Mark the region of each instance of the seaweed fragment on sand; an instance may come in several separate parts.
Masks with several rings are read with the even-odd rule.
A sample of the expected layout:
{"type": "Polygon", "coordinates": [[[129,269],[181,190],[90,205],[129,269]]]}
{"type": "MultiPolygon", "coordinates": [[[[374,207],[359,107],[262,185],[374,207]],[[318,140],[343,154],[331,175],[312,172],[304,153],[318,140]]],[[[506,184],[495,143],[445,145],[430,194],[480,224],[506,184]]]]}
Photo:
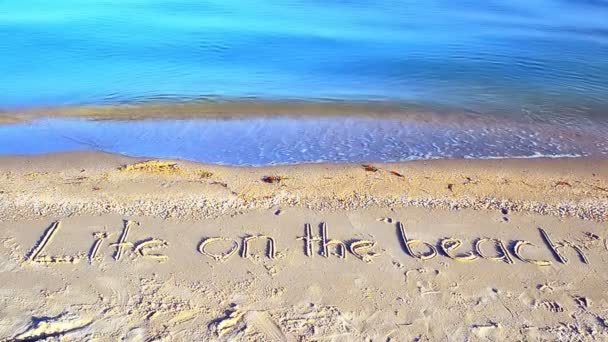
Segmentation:
{"type": "Polygon", "coordinates": [[[278,183],[279,183],[287,178],[280,176],[264,176],[262,179],[263,182],[271,184],[278,183]]]}
{"type": "Polygon", "coordinates": [[[376,167],[370,164],[363,164],[362,167],[363,167],[365,171],[370,172],[376,172],[380,170],[376,167]]]}
{"type": "Polygon", "coordinates": [[[205,170],[197,170],[195,173],[198,177],[202,179],[207,178],[209,178],[213,176],[213,173],[205,170]]]}
{"type": "Polygon", "coordinates": [[[400,178],[404,178],[406,177],[402,174],[396,171],[392,170],[390,172],[391,174],[400,178]]]}
{"type": "Polygon", "coordinates": [[[555,181],[554,187],[562,186],[569,187],[569,188],[573,186],[569,183],[569,182],[561,180],[556,182],[555,181]]]}

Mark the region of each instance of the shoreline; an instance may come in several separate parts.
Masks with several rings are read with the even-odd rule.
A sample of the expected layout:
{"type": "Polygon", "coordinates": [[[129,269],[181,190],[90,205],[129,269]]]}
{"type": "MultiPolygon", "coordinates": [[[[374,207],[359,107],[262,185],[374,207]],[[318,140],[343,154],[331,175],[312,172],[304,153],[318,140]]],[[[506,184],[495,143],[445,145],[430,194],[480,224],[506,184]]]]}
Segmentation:
{"type": "Polygon", "coordinates": [[[399,163],[350,164],[328,163],[259,167],[209,165],[192,162],[134,158],[94,152],[75,152],[38,156],[0,157],[0,195],[3,219],[44,214],[60,216],[70,214],[102,215],[112,212],[127,215],[141,215],[167,218],[216,217],[245,210],[285,207],[304,207],[321,211],[348,210],[371,207],[401,208],[406,207],[439,208],[450,210],[470,209],[479,210],[504,210],[561,217],[574,217],[601,222],[608,220],[608,175],[603,170],[608,169],[608,160],[581,158],[549,159],[451,160],[414,161],[399,163]],[[137,196],[137,202],[130,202],[125,198],[137,196]],[[155,191],[162,191],[162,196],[155,195],[155,191]],[[141,189],[132,189],[136,183],[141,189]]]}
{"type": "Polygon", "coordinates": [[[283,165],[331,161],[341,163],[370,161],[385,162],[462,158],[467,159],[504,159],[541,157],[552,158],[582,156],[592,158],[608,158],[608,142],[600,126],[588,128],[557,124],[553,125],[539,122],[526,124],[504,118],[488,118],[483,119],[423,113],[413,113],[418,117],[394,115],[360,116],[314,115],[293,117],[277,115],[253,118],[244,115],[240,118],[136,120],[119,120],[115,117],[109,120],[96,120],[89,118],[65,118],[57,117],[24,123],[0,125],[0,155],[7,155],[57,153],[68,151],[96,151],[154,158],[175,158],[224,165],[283,165]]]}

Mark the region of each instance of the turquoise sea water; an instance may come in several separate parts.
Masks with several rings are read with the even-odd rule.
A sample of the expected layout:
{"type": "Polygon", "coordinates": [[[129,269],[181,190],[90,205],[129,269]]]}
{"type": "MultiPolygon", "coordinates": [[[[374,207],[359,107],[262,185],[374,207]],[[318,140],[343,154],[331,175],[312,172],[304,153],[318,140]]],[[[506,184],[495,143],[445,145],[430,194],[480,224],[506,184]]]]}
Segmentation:
{"type": "Polygon", "coordinates": [[[24,154],[95,148],[136,155],[172,157],[233,164],[260,164],[313,161],[404,160],[434,157],[491,157],[579,155],[606,156],[608,124],[608,0],[489,0],[485,1],[343,0],[262,0],[256,1],[204,0],[24,0],[0,2],[0,110],[8,112],[45,107],[163,103],[198,101],[272,101],[400,103],[404,108],[447,109],[470,114],[469,122],[435,117],[428,127],[407,119],[392,121],[370,112],[372,119],[353,118],[314,119],[316,113],[294,113],[310,115],[306,119],[296,118],[128,122],[103,123],[80,120],[43,120],[33,123],[0,128],[0,154],[24,154]],[[500,123],[479,127],[475,118],[498,118],[500,123]],[[230,149],[213,157],[202,150],[231,145],[230,149]],[[119,130],[130,139],[99,132],[106,129],[119,130]],[[270,147],[278,141],[286,144],[280,153],[270,147]],[[297,135],[315,135],[321,138],[312,142],[297,135]],[[526,129],[540,137],[529,140],[526,129]],[[52,132],[55,139],[47,140],[44,131],[52,132]],[[349,126],[350,132],[336,129],[349,126]],[[76,143],[95,140],[95,144],[76,143]]]}

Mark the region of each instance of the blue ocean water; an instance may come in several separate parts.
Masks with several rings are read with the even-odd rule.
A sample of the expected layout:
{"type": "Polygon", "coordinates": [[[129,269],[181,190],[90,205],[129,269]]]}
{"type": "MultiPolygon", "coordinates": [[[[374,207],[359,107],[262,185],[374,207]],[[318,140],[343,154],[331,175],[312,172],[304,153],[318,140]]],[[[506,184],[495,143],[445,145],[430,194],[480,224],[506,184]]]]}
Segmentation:
{"type": "MultiPolygon", "coordinates": [[[[29,108],[211,101],[273,101],[401,103],[430,109],[443,108],[529,123],[532,130],[535,124],[550,125],[557,131],[575,130],[582,141],[563,141],[563,146],[573,146],[584,155],[601,155],[608,122],[608,0],[433,0],[427,1],[405,0],[269,0],[247,1],[225,0],[22,0],[0,2],[0,110],[10,112],[29,108]]],[[[518,155],[560,154],[547,146],[539,149],[528,140],[519,140],[518,155]]],[[[271,138],[256,143],[262,145],[289,131],[276,121],[260,121],[271,138]]],[[[182,147],[162,154],[204,161],[217,161],[197,153],[185,153],[183,144],[169,144],[182,147]]],[[[404,149],[402,154],[392,152],[387,160],[405,160],[415,155],[427,155],[431,151],[404,149]]],[[[486,153],[471,153],[476,156],[513,156],[507,149],[497,148],[486,153]]],[[[333,143],[317,147],[317,156],[334,156],[333,143]]],[[[10,153],[34,153],[45,148],[13,148],[10,153]]],[[[168,128],[180,123],[155,122],[157,132],[168,128]]],[[[468,139],[461,148],[486,151],[468,139]]],[[[352,159],[375,159],[379,151],[368,151],[368,155],[352,159]]],[[[227,143],[229,136],[218,136],[211,145],[227,143]]],[[[264,159],[263,163],[297,161],[290,159],[264,159]]],[[[232,162],[239,158],[228,156],[219,162],[232,162]]],[[[233,119],[235,131],[244,122],[233,119]]],[[[66,126],[62,120],[54,124],[55,129],[66,126]]],[[[375,142],[385,141],[386,136],[377,135],[375,142]]],[[[468,125],[465,121],[460,128],[462,134],[468,125]]],[[[314,131],[327,122],[320,120],[314,131]]],[[[312,157],[304,159],[342,160],[312,157]]],[[[144,151],[154,156],[153,148],[144,151]]],[[[296,121],[306,127],[310,122],[296,121]]],[[[84,125],[100,126],[82,121],[84,125]]]]}

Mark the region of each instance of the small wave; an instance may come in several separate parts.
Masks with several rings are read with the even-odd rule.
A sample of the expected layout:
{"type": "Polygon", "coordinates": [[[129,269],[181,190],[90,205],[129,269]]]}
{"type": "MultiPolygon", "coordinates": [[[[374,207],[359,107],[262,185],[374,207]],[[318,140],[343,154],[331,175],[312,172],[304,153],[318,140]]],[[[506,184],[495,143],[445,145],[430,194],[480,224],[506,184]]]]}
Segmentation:
{"type": "Polygon", "coordinates": [[[255,166],[328,162],[337,163],[380,162],[395,162],[413,160],[454,159],[547,158],[584,157],[607,158],[608,139],[601,129],[575,129],[546,125],[511,122],[502,125],[453,120],[415,120],[394,117],[344,116],[308,116],[298,117],[281,116],[275,117],[227,119],[133,120],[125,121],[54,118],[0,126],[0,155],[22,155],[76,151],[100,151],[139,157],[182,159],[224,165],[251,165],[255,166]]]}

